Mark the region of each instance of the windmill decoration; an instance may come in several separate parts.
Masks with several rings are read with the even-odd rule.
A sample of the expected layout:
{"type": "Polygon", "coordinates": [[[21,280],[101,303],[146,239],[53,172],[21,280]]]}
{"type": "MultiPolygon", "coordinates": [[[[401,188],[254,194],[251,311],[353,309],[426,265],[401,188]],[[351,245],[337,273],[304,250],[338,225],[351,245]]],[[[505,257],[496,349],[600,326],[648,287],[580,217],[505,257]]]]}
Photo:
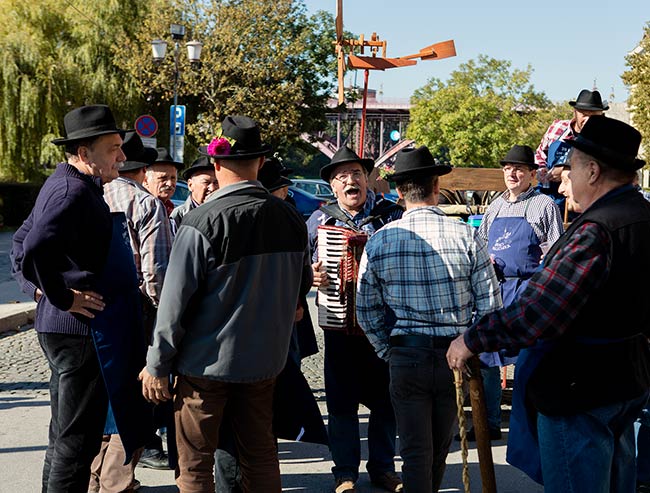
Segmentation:
{"type": "Polygon", "coordinates": [[[364,142],[369,70],[383,70],[418,64],[416,60],[436,60],[451,57],[456,55],[454,40],[445,41],[433,44],[421,49],[418,53],[401,57],[391,58],[386,57],[387,44],[386,40],[380,40],[375,32],[368,41],[363,34],[357,39],[344,39],[343,26],[342,0],[337,0],[336,9],[336,39],[335,46],[338,64],[338,103],[343,104],[345,99],[344,92],[344,77],[347,57],[347,66],[352,69],[364,69],[364,85],[362,103],[362,113],[359,146],[359,155],[363,158],[364,150],[364,142]],[[370,56],[361,56],[354,54],[356,48],[363,55],[366,47],[370,48],[370,56]],[[381,57],[377,54],[381,47],[381,57]]]}

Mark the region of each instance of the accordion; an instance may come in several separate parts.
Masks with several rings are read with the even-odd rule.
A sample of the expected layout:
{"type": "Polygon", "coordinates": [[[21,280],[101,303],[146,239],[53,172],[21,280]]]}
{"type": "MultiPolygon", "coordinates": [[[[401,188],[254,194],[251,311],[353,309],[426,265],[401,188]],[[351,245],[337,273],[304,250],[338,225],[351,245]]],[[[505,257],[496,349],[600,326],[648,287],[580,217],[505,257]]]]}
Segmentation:
{"type": "Polygon", "coordinates": [[[352,335],[364,335],[363,331],[357,323],[356,314],[356,286],[358,275],[359,262],[368,237],[366,233],[342,227],[320,225],[318,229],[318,259],[326,270],[330,282],[328,286],[320,287],[318,293],[318,324],[324,329],[344,331],[352,335]]]}

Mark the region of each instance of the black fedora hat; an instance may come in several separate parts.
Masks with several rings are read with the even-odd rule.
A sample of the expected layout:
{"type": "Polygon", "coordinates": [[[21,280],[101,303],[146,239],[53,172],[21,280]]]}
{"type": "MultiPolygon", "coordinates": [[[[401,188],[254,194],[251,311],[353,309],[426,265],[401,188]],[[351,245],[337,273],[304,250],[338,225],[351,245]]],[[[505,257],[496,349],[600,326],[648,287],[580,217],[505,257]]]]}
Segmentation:
{"type": "Polygon", "coordinates": [[[603,161],[614,168],[630,171],[638,170],[645,165],[645,161],[637,158],[641,140],[641,134],[633,127],[621,121],[601,115],[597,115],[589,118],[575,140],[566,141],[568,144],[591,156],[603,161]]]}
{"type": "Polygon", "coordinates": [[[167,149],[163,147],[156,147],[157,156],[155,160],[152,164],[170,164],[175,166],[179,170],[184,169],[184,164],[180,162],[176,162],[167,149]]]}
{"type": "Polygon", "coordinates": [[[208,146],[199,148],[200,153],[215,159],[234,160],[243,160],[257,157],[269,154],[272,149],[270,145],[262,143],[261,139],[260,130],[256,122],[252,119],[246,116],[227,116],[223,121],[221,125],[221,130],[218,136],[214,138],[208,146]]]}
{"type": "Polygon", "coordinates": [[[189,168],[183,171],[182,176],[185,180],[189,180],[193,175],[199,172],[206,171],[214,171],[214,167],[206,156],[202,156],[193,161],[193,162],[189,168]]]}
{"type": "Polygon", "coordinates": [[[113,115],[109,107],[105,105],[89,105],[73,109],[64,116],[64,125],[66,137],[62,138],[58,138],[51,141],[54,145],[62,145],[88,138],[98,137],[102,135],[118,133],[123,137],[128,130],[122,129],[118,129],[113,115]]]}
{"type": "Polygon", "coordinates": [[[140,137],[135,131],[130,131],[125,134],[122,146],[122,150],[126,156],[126,160],[120,169],[119,172],[136,170],[150,165],[154,162],[157,156],[156,150],[152,148],[144,146],[140,137]]]}
{"type": "Polygon", "coordinates": [[[272,192],[283,187],[292,185],[293,182],[281,174],[284,168],[285,169],[280,160],[274,157],[272,157],[265,160],[264,164],[258,173],[258,179],[269,192],[272,192]]]}
{"type": "Polygon", "coordinates": [[[570,101],[569,104],[576,109],[580,110],[601,111],[605,111],[609,109],[607,102],[602,100],[601,95],[598,90],[590,91],[583,88],[575,101],[570,101]]]}
{"type": "Polygon", "coordinates": [[[408,148],[400,150],[396,156],[394,170],[392,174],[386,177],[391,180],[399,181],[411,178],[430,176],[440,176],[450,173],[452,169],[449,165],[438,164],[426,146],[421,146],[417,148],[408,148]]]}
{"type": "Polygon", "coordinates": [[[360,163],[365,170],[369,173],[374,169],[374,160],[367,158],[360,158],[353,150],[346,146],[341,146],[336,152],[329,163],[323,166],[320,170],[320,175],[322,179],[329,182],[330,176],[335,167],[339,165],[354,162],[360,163]]]}
{"type": "Polygon", "coordinates": [[[507,164],[520,164],[525,165],[532,169],[536,169],[539,167],[535,164],[534,155],[534,151],[528,145],[514,145],[507,153],[505,157],[500,161],[500,165],[504,166],[507,164]]]}

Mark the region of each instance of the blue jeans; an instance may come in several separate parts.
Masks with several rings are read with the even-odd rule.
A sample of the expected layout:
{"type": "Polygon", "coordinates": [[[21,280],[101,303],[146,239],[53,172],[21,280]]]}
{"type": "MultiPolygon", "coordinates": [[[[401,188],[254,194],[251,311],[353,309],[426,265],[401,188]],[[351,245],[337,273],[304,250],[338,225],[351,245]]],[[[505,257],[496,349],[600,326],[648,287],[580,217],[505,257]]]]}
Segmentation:
{"type": "Polygon", "coordinates": [[[634,422],[639,415],[648,398],[647,393],[642,396],[628,401],[601,407],[571,416],[548,416],[538,413],[537,424],[545,492],[550,493],[633,493],[635,489],[635,463],[634,422]]]}
{"type": "Polygon", "coordinates": [[[396,422],[389,392],[389,376],[387,363],[379,358],[365,336],[349,336],[342,332],[324,330],[325,347],[324,366],[330,448],[334,465],[332,471],[336,479],[345,478],[358,479],[361,454],[358,411],[360,402],[370,409],[368,436],[369,459],[367,465],[368,474],[373,477],[382,473],[395,471],[394,459],[396,436],[396,422]]]}
{"type": "Polygon", "coordinates": [[[481,367],[481,373],[483,382],[488,424],[490,430],[501,430],[501,399],[502,395],[501,382],[501,367],[495,366],[493,367],[481,367]]]}
{"type": "Polygon", "coordinates": [[[108,407],[108,396],[101,373],[95,347],[91,336],[83,336],[52,333],[38,333],[38,339],[51,369],[50,388],[51,415],[48,444],[44,464],[42,480],[42,492],[49,493],[87,491],[92,461],[100,449],[108,407]]]}
{"type": "Polygon", "coordinates": [[[402,477],[405,491],[412,493],[428,493],[438,491],[444,475],[446,459],[451,442],[453,426],[457,416],[456,395],[452,372],[449,368],[446,358],[447,347],[434,349],[411,347],[393,347],[390,351],[390,392],[397,418],[400,436],[400,454],[403,458],[402,477]]]}

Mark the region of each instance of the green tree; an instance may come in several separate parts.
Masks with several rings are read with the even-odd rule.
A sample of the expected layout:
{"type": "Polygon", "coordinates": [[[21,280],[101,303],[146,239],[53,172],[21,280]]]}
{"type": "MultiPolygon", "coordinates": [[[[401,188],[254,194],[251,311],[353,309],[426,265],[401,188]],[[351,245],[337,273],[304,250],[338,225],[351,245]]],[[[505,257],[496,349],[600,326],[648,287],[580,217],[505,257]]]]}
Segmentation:
{"type": "Polygon", "coordinates": [[[646,149],[646,155],[647,157],[648,141],[650,138],[650,22],[644,28],[644,35],[637,48],[626,56],[626,65],[630,68],[622,74],[622,81],[630,88],[630,95],[628,101],[628,105],[631,110],[634,126],[641,132],[646,149]]]}
{"type": "Polygon", "coordinates": [[[41,0],[37,2],[27,2],[20,0],[0,0],[0,9],[4,14],[0,29],[0,174],[3,179],[18,180],[38,180],[45,170],[44,166],[63,159],[62,150],[50,144],[51,139],[63,135],[63,115],[71,109],[82,104],[99,103],[109,104],[122,124],[130,121],[144,102],[136,87],[122,69],[114,63],[114,49],[118,38],[130,36],[143,15],[145,3],[138,0],[87,0],[83,2],[61,2],[57,0],[41,0]]]}
{"type": "Polygon", "coordinates": [[[167,37],[170,22],[185,24],[188,34],[185,41],[195,38],[204,43],[200,67],[192,67],[183,52],[179,56],[180,80],[178,91],[180,104],[188,105],[188,146],[204,144],[212,137],[221,120],[228,114],[246,114],[261,123],[264,138],[276,147],[284,148],[297,140],[301,133],[325,127],[325,102],[333,84],[335,56],[332,42],[335,38],[332,15],[321,12],[309,17],[303,2],[294,0],[277,0],[273,2],[261,2],[257,0],[184,0],[171,3],[165,0],[155,0],[150,13],[134,37],[122,40],[119,64],[127,70],[149,102],[151,111],[164,119],[173,98],[174,78],[174,57],[168,55],[161,65],[153,65],[149,46],[151,39],[167,37]]]}
{"type": "Polygon", "coordinates": [[[433,78],[423,87],[417,90],[412,98],[411,119],[407,133],[408,137],[416,140],[419,145],[427,145],[438,158],[457,166],[468,166],[475,165],[495,167],[513,144],[526,144],[535,149],[539,143],[544,132],[553,119],[570,117],[570,108],[564,104],[553,104],[543,93],[535,91],[530,81],[532,69],[529,65],[526,70],[512,69],[509,61],[497,60],[480,54],[477,60],[471,60],[452,72],[447,82],[433,78]]]}

